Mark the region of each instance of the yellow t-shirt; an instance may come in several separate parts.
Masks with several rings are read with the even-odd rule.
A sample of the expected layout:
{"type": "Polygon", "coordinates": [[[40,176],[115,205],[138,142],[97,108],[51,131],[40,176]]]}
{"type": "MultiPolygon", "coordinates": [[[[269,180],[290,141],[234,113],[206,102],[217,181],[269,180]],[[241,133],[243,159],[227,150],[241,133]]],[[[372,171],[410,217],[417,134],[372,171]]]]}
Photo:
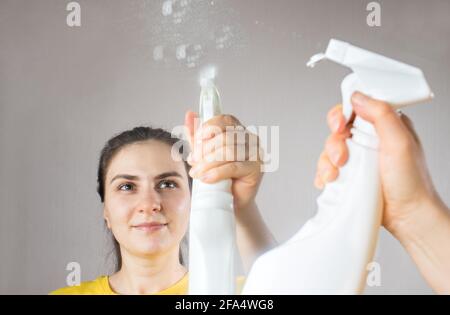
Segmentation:
{"type": "MultiPolygon", "coordinates": [[[[77,286],[66,287],[55,290],[50,293],[52,295],[117,295],[111,288],[109,284],[108,276],[101,276],[96,279],[92,281],[86,281],[77,286]]],[[[188,295],[188,272],[186,275],[172,286],[154,294],[158,295],[188,295]]],[[[239,276],[236,280],[236,290],[238,294],[242,291],[245,281],[245,276],[239,276]]]]}

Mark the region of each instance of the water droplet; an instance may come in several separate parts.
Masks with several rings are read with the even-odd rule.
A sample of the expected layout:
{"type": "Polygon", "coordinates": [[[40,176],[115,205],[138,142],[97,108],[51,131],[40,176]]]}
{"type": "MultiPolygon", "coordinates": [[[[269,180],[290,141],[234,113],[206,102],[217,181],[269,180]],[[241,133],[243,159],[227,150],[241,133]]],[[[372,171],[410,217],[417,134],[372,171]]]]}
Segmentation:
{"type": "Polygon", "coordinates": [[[179,45],[176,49],[176,56],[177,60],[181,60],[186,58],[186,47],[187,49],[186,45],[179,45]]]}
{"type": "Polygon", "coordinates": [[[173,12],[172,0],[168,0],[164,2],[162,8],[162,12],[163,16],[168,16],[172,14],[173,12]]]}
{"type": "Polygon", "coordinates": [[[159,61],[163,59],[164,57],[164,47],[160,45],[160,46],[155,47],[153,51],[153,57],[155,61],[159,61]]]}

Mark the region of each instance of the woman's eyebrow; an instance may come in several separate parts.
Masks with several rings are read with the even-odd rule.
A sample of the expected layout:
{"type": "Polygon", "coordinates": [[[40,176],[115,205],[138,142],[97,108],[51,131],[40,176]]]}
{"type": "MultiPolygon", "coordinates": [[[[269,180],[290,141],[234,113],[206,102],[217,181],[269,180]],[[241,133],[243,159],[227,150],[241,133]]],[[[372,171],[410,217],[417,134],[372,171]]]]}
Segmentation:
{"type": "MultiPolygon", "coordinates": [[[[171,171],[173,172],[167,172],[160,174],[155,177],[155,179],[159,180],[162,179],[169,177],[177,177],[182,178],[182,175],[175,171],[171,171]]],[[[139,177],[134,175],[124,174],[119,174],[115,176],[114,176],[110,182],[111,184],[114,180],[118,179],[137,180],[139,179],[139,177]]]]}
{"type": "Polygon", "coordinates": [[[115,176],[114,176],[110,182],[111,183],[115,180],[120,178],[130,180],[138,180],[139,178],[138,176],[125,174],[119,174],[115,176]]]}
{"type": "Polygon", "coordinates": [[[155,177],[155,179],[160,180],[158,179],[163,179],[169,177],[177,177],[182,178],[182,175],[175,171],[171,171],[173,172],[167,172],[160,174],[155,177]]]}

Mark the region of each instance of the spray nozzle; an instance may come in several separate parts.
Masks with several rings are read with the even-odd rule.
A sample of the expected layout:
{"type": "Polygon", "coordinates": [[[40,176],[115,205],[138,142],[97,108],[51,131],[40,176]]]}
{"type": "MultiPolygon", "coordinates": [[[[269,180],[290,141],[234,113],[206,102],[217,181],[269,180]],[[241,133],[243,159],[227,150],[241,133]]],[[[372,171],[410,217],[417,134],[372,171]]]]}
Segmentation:
{"type": "Polygon", "coordinates": [[[202,123],[207,121],[215,116],[220,115],[222,111],[221,108],[220,99],[218,91],[214,83],[214,80],[216,76],[216,69],[213,67],[209,67],[202,71],[200,78],[201,91],[200,98],[199,112],[200,118],[202,123]]]}
{"type": "Polygon", "coordinates": [[[433,95],[421,70],[415,67],[357,47],[345,42],[334,39],[331,39],[325,53],[315,54],[306,65],[313,68],[320,61],[327,59],[352,69],[353,73],[347,76],[342,83],[341,87],[342,91],[344,116],[349,120],[352,114],[351,96],[356,91],[361,92],[373,98],[387,102],[395,108],[399,108],[431,99],[433,95]]]}
{"type": "Polygon", "coordinates": [[[365,51],[359,48],[351,46],[351,45],[345,42],[339,41],[340,40],[331,39],[325,53],[320,53],[315,55],[311,58],[307,64],[307,66],[312,68],[319,62],[326,59],[330,60],[343,65],[348,66],[346,57],[350,47],[360,50],[360,52],[366,52],[372,54],[371,52],[365,51]]]}
{"type": "Polygon", "coordinates": [[[325,59],[326,59],[326,55],[323,53],[318,53],[320,54],[313,55],[310,59],[307,64],[308,67],[313,68],[314,68],[317,63],[325,59]]]}
{"type": "Polygon", "coordinates": [[[210,87],[210,86],[214,85],[214,81],[216,76],[216,69],[213,67],[207,67],[209,68],[204,69],[201,74],[200,77],[200,83],[201,87],[210,87]]]}

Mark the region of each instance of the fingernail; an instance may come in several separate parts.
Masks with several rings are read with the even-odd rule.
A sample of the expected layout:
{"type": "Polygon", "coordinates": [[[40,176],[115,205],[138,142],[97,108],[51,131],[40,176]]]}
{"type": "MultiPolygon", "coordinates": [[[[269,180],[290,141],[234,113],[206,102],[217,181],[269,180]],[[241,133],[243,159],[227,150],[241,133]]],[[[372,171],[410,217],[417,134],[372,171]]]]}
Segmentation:
{"type": "Polygon", "coordinates": [[[198,142],[203,142],[201,141],[206,140],[210,138],[212,132],[210,128],[205,127],[200,129],[197,135],[198,142]]]}
{"type": "Polygon", "coordinates": [[[200,179],[203,181],[208,180],[211,178],[211,174],[212,173],[208,172],[204,174],[203,174],[200,179]]]}
{"type": "Polygon", "coordinates": [[[193,163],[197,161],[198,159],[197,154],[194,153],[191,158],[191,159],[193,163]]]}
{"type": "Polygon", "coordinates": [[[319,176],[317,176],[314,181],[314,186],[315,184],[316,188],[321,189],[323,189],[323,184],[320,179],[319,176]]]}
{"type": "Polygon", "coordinates": [[[365,106],[369,98],[365,95],[361,93],[357,92],[358,93],[353,94],[352,99],[352,103],[357,106],[365,106]]]}
{"type": "Polygon", "coordinates": [[[194,177],[198,174],[199,170],[197,167],[194,167],[190,169],[189,174],[191,177],[194,177]]]}
{"type": "Polygon", "coordinates": [[[199,128],[195,133],[194,138],[194,142],[197,143],[201,142],[202,137],[202,133],[203,129],[201,128],[199,128]]]}
{"type": "Polygon", "coordinates": [[[331,152],[331,156],[330,157],[332,161],[335,166],[339,166],[338,165],[341,155],[339,150],[338,150],[331,152]]]}
{"type": "Polygon", "coordinates": [[[208,130],[204,130],[206,131],[202,132],[201,140],[202,138],[202,140],[206,140],[210,138],[211,138],[211,132],[208,130]]]}
{"type": "Polygon", "coordinates": [[[337,132],[339,130],[340,124],[340,119],[338,115],[336,113],[332,118],[332,127],[334,132],[337,132]]]}
{"type": "Polygon", "coordinates": [[[202,145],[197,145],[194,150],[193,154],[192,155],[192,160],[194,163],[200,161],[200,160],[202,157],[203,148],[202,145]]]}
{"type": "Polygon", "coordinates": [[[331,175],[331,173],[328,169],[327,172],[326,170],[322,177],[322,179],[324,183],[328,183],[330,179],[331,175]]]}

